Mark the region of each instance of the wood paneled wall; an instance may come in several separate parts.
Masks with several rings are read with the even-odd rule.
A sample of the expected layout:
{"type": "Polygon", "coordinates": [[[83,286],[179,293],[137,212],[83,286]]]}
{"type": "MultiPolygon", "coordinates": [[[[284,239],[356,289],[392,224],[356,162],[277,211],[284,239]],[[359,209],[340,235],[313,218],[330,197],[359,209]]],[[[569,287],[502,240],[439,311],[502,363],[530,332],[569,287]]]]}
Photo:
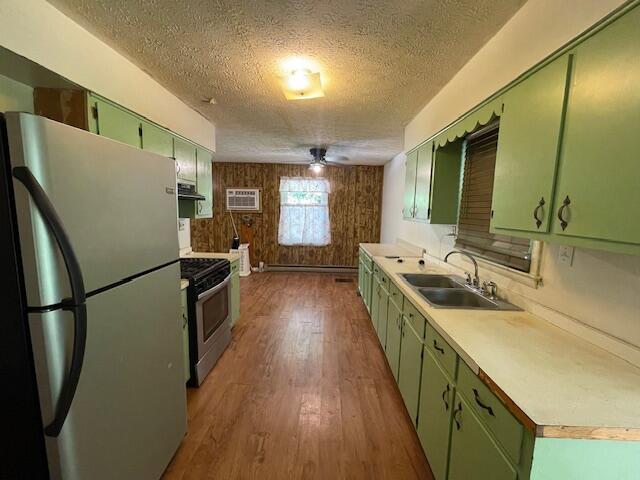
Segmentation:
{"type": "MultiPolygon", "coordinates": [[[[358,244],[362,242],[379,242],[380,234],[383,166],[355,166],[348,168],[326,167],[321,175],[330,181],[332,190],[329,201],[332,243],[327,247],[278,246],[279,202],[279,189],[280,177],[313,176],[307,165],[243,163],[214,163],[212,171],[214,190],[214,214],[212,219],[191,220],[192,247],[194,251],[226,252],[230,247],[233,230],[229,214],[225,208],[225,189],[235,187],[262,188],[262,213],[252,213],[253,227],[252,255],[254,264],[261,261],[268,265],[347,266],[358,266],[358,244]]],[[[240,233],[241,214],[234,212],[234,219],[240,233]]]]}

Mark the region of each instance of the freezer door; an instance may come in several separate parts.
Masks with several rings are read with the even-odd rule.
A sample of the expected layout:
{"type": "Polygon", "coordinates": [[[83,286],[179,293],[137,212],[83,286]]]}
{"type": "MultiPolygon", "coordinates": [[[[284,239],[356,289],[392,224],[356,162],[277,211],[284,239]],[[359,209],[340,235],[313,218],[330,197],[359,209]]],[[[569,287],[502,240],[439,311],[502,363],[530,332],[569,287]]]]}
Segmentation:
{"type": "MultiPolygon", "coordinates": [[[[124,279],[178,259],[176,178],[174,161],[91,133],[37,116],[23,113],[7,113],[6,118],[12,167],[25,166],[32,172],[47,194],[63,223],[81,267],[87,292],[103,288],[124,279]]],[[[69,296],[68,282],[61,257],[24,186],[14,178],[14,188],[28,304],[34,306],[54,304],[69,296]]]]}
{"type": "MultiPolygon", "coordinates": [[[[54,478],[75,479],[156,479],[160,477],[186,432],[186,391],[184,383],[179,278],[179,264],[174,264],[87,299],[88,319],[87,342],[84,363],[75,397],[59,437],[46,439],[50,468],[54,478]]],[[[68,370],[73,335],[70,314],[60,311],[29,315],[44,425],[50,423],[62,381],[68,370]]]]}

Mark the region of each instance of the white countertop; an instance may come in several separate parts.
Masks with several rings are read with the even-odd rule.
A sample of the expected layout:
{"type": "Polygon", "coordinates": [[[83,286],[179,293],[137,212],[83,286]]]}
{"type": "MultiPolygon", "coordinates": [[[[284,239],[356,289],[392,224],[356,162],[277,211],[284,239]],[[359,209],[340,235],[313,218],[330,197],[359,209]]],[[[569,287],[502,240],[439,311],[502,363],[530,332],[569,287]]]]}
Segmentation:
{"type": "Polygon", "coordinates": [[[393,256],[414,257],[418,257],[422,256],[422,249],[418,247],[413,247],[408,245],[396,244],[384,244],[380,243],[376,244],[372,243],[361,243],[360,246],[371,256],[393,256]]]}
{"type": "Polygon", "coordinates": [[[190,282],[186,279],[181,279],[180,288],[180,290],[183,290],[188,287],[189,283],[190,282]]]}
{"type": "MultiPolygon", "coordinates": [[[[415,258],[397,264],[396,260],[374,255],[374,260],[394,282],[408,299],[428,318],[429,322],[450,344],[464,361],[477,373],[481,370],[537,425],[544,436],[544,427],[581,427],[583,431],[598,430],[597,436],[588,438],[609,438],[601,429],[640,429],[640,368],[606,351],[527,312],[442,309],[432,307],[400,277],[399,273],[443,273],[442,269],[432,266],[420,267],[415,258]]],[[[637,431],[619,433],[621,438],[640,439],[637,431]]],[[[371,254],[380,250],[368,246],[364,248],[371,254]]],[[[567,435],[580,437],[579,432],[567,435]]]]}

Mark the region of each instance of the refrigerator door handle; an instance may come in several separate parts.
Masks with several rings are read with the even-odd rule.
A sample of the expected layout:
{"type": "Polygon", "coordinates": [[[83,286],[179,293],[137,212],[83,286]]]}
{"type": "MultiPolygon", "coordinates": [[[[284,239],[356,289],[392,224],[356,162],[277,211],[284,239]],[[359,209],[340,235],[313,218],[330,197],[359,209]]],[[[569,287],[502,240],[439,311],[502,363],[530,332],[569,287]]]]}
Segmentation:
{"type": "Polygon", "coordinates": [[[48,229],[54,238],[61,252],[70,282],[72,297],[62,300],[62,309],[73,313],[74,319],[74,335],[72,356],[68,374],[64,380],[55,409],[54,419],[44,429],[45,435],[52,437],[58,437],[69,411],[78,384],[83,363],[86,343],[87,327],[86,295],[82,272],[78,261],[62,222],[46,193],[31,171],[27,167],[21,166],[13,168],[12,172],[14,177],[24,185],[31,197],[48,229]]]}

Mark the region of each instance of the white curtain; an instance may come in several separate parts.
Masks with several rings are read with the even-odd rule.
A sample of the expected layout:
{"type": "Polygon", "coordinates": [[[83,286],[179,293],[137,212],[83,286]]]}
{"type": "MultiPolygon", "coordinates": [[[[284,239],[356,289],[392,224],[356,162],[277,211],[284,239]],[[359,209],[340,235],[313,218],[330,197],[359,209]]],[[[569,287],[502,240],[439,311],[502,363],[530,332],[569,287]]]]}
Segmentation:
{"type": "Polygon", "coordinates": [[[331,241],[330,225],[328,203],[328,195],[330,191],[330,182],[323,178],[281,177],[280,182],[280,195],[281,201],[278,240],[280,245],[301,245],[322,246],[329,245],[331,241]]]}

